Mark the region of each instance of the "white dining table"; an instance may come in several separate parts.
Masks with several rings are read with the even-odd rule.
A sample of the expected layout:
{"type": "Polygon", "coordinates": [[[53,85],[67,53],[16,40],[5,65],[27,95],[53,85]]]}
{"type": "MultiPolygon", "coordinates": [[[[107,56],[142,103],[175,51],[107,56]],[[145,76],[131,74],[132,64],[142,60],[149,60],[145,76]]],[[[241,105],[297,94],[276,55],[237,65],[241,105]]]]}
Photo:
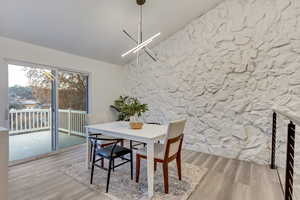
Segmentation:
{"type": "Polygon", "coordinates": [[[147,171],[148,191],[148,195],[150,199],[154,194],[154,143],[157,142],[165,137],[167,132],[167,125],[163,125],[145,124],[142,129],[131,129],[128,122],[110,122],[112,123],[107,123],[90,125],[86,126],[87,145],[86,154],[86,163],[89,168],[91,164],[89,160],[90,152],[90,143],[88,139],[89,134],[94,133],[101,133],[102,135],[109,136],[116,138],[120,138],[140,142],[147,143],[147,171]]]}

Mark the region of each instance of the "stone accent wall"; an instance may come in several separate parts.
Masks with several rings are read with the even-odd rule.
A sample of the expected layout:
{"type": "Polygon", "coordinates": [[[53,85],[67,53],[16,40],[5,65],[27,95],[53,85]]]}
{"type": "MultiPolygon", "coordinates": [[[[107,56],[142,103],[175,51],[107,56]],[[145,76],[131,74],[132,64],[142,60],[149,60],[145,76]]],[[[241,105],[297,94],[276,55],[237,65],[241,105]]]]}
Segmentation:
{"type": "Polygon", "coordinates": [[[272,114],[271,108],[274,104],[288,107],[300,101],[300,0],[226,0],[208,13],[193,21],[184,28],[155,47],[153,51],[159,56],[160,62],[154,62],[143,54],[140,66],[136,66],[134,62],[126,66],[128,70],[128,94],[139,97],[144,102],[149,104],[150,110],[145,116],[146,121],[167,121],[186,117],[188,121],[185,131],[185,148],[203,152],[262,163],[267,163],[270,158],[271,126],[272,114]]]}

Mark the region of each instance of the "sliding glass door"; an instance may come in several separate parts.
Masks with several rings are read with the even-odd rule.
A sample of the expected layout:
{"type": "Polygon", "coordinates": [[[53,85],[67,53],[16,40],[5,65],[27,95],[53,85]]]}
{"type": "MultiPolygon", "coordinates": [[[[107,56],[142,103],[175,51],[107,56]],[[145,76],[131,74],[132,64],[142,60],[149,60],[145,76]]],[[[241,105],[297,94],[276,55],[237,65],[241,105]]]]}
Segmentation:
{"type": "Polygon", "coordinates": [[[35,157],[85,142],[84,138],[85,134],[84,128],[88,104],[88,75],[74,72],[68,72],[50,68],[27,65],[8,65],[9,71],[9,107],[10,141],[10,161],[21,160],[35,157]]]}

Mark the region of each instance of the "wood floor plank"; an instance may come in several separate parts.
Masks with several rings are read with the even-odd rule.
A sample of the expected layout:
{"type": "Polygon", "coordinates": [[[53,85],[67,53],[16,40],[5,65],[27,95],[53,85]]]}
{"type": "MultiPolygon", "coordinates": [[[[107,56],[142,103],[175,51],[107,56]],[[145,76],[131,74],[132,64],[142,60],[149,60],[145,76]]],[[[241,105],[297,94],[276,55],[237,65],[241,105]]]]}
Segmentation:
{"type": "Polygon", "coordinates": [[[237,169],[237,172],[235,177],[235,181],[238,182],[248,185],[250,184],[250,178],[251,168],[251,164],[248,164],[250,163],[244,161],[240,161],[239,165],[237,169]]]}
{"type": "MultiPolygon", "coordinates": [[[[205,175],[189,198],[189,200],[197,200],[201,199],[210,200],[264,200],[268,199],[277,200],[282,200],[282,194],[278,180],[276,177],[276,171],[270,170],[268,166],[262,166],[247,162],[230,159],[188,150],[183,150],[182,155],[183,161],[189,163],[194,164],[209,171],[205,175]]],[[[74,163],[83,161],[85,154],[85,146],[80,144],[77,148],[52,156],[15,166],[9,168],[9,188],[10,200],[107,200],[107,197],[101,196],[97,192],[86,187],[60,171],[61,167],[70,165],[74,163]]]]}

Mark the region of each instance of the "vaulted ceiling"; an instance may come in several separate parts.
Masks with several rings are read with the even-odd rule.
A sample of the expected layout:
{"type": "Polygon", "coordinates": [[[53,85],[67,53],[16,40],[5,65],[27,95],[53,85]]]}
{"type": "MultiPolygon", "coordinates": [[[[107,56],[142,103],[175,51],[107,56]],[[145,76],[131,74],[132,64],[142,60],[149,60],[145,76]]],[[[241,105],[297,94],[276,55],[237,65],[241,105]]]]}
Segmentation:
{"type": "MultiPolygon", "coordinates": [[[[63,51],[74,54],[108,62],[116,64],[123,64],[129,61],[130,57],[124,59],[119,56],[135,45],[122,33],[122,29],[125,29],[136,36],[138,17],[138,7],[135,0],[25,0],[0,0],[0,36],[2,36],[35,44],[63,51]]],[[[144,39],[158,32],[163,33],[157,43],[176,32],[193,19],[201,15],[213,7],[222,0],[147,0],[143,12],[144,39]]]]}

